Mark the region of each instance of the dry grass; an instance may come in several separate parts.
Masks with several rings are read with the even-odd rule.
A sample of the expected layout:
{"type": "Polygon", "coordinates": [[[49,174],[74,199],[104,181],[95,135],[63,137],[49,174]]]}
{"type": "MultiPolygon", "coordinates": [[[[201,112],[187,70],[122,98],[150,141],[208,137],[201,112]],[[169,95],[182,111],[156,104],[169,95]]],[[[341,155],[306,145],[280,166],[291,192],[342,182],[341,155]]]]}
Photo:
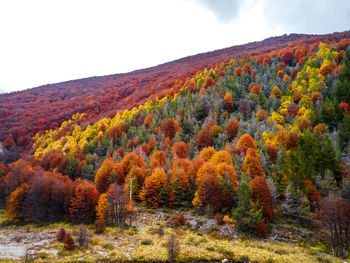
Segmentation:
{"type": "MultiPolygon", "coordinates": [[[[96,262],[97,258],[101,262],[139,261],[142,262],[155,261],[153,260],[163,261],[167,260],[167,252],[166,243],[171,233],[175,232],[179,239],[181,246],[180,254],[178,260],[184,262],[193,260],[220,261],[225,258],[237,261],[248,257],[251,262],[301,262],[305,263],[318,262],[343,262],[343,261],[329,255],[323,255],[321,260],[318,256],[314,248],[307,248],[294,244],[274,241],[264,242],[256,240],[228,240],[220,238],[216,238],[215,235],[202,235],[184,227],[180,229],[173,229],[168,227],[164,227],[164,236],[159,236],[157,230],[159,225],[164,225],[164,221],[156,223],[158,224],[151,228],[148,224],[141,224],[144,229],[140,232],[134,228],[130,228],[121,233],[118,228],[112,227],[107,227],[105,233],[98,235],[93,233],[91,225],[89,231],[92,235],[90,238],[88,248],[78,248],[72,251],[64,251],[62,242],[54,242],[46,246],[46,250],[54,249],[59,251],[57,256],[47,253],[39,255],[31,262],[96,262]]],[[[30,224],[23,226],[8,226],[9,229],[23,228],[32,232],[40,232],[45,230],[58,232],[60,228],[64,227],[68,233],[78,229],[79,226],[62,223],[55,223],[49,225],[41,226],[30,224]]],[[[16,262],[14,261],[0,259],[1,262],[16,262]]],[[[4,214],[0,212],[0,221],[4,214]]]]}

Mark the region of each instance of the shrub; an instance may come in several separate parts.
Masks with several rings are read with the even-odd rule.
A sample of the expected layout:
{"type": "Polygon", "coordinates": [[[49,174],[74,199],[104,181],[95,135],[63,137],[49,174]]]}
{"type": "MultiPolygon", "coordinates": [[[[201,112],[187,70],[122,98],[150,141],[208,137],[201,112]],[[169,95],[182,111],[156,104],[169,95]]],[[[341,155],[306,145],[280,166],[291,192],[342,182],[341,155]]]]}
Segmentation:
{"type": "Polygon", "coordinates": [[[178,215],[174,215],[171,219],[171,223],[176,226],[180,226],[185,225],[186,221],[184,216],[182,215],[184,214],[176,214],[178,215]]]}
{"type": "Polygon", "coordinates": [[[223,221],[227,224],[232,224],[233,220],[228,216],[226,214],[223,218],[223,221]]]}
{"type": "Polygon", "coordinates": [[[245,262],[250,262],[249,257],[246,255],[242,255],[240,258],[240,262],[247,263],[245,262]]]}
{"type": "Polygon", "coordinates": [[[218,213],[217,212],[214,216],[214,218],[216,221],[218,225],[223,225],[225,223],[223,219],[224,218],[223,215],[222,215],[218,213]]]}
{"type": "Polygon", "coordinates": [[[104,243],[102,247],[107,250],[113,250],[115,248],[113,244],[109,243],[105,243],[105,245],[104,243]]]}
{"type": "Polygon", "coordinates": [[[88,247],[88,231],[85,225],[80,225],[78,235],[78,244],[81,248],[81,246],[88,247]]]}
{"type": "Polygon", "coordinates": [[[66,234],[66,232],[64,228],[61,228],[58,233],[56,239],[57,241],[62,242],[64,241],[66,234]]]}
{"type": "Polygon", "coordinates": [[[157,231],[157,233],[159,237],[163,237],[164,235],[164,227],[162,226],[160,226],[157,231]]]}
{"type": "Polygon", "coordinates": [[[265,224],[264,221],[260,221],[255,224],[255,232],[257,237],[264,238],[266,237],[267,233],[268,232],[265,224]]]}
{"type": "Polygon", "coordinates": [[[48,254],[44,252],[39,252],[38,257],[38,258],[43,259],[44,259],[48,258],[48,254]]]}
{"type": "Polygon", "coordinates": [[[153,243],[154,242],[150,239],[145,239],[141,241],[141,245],[152,245],[153,243]]]}
{"type": "Polygon", "coordinates": [[[76,246],[74,241],[71,235],[70,234],[66,234],[64,240],[64,248],[67,250],[74,250],[76,246]]]}
{"type": "Polygon", "coordinates": [[[175,262],[180,252],[181,246],[180,248],[180,243],[176,235],[174,234],[175,233],[171,234],[166,244],[168,255],[168,260],[171,262],[175,262]]]}
{"type": "Polygon", "coordinates": [[[96,234],[100,234],[104,233],[104,232],[106,228],[106,223],[102,220],[96,220],[95,223],[94,227],[94,231],[96,234]]]}

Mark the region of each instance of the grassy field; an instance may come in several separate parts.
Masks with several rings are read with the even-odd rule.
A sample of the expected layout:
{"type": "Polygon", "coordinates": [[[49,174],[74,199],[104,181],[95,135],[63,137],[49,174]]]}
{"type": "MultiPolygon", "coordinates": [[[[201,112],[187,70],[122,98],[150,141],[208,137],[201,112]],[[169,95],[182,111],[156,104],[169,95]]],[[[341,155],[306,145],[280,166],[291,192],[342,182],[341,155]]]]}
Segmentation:
{"type": "MultiPolygon", "coordinates": [[[[0,221],[3,225],[0,230],[0,251],[3,237],[16,233],[25,236],[31,234],[41,234],[45,239],[45,233],[51,237],[47,245],[33,248],[35,255],[30,262],[136,262],[167,261],[167,255],[166,243],[170,234],[174,233],[178,236],[181,246],[181,251],[177,261],[182,262],[214,261],[219,262],[226,258],[232,262],[281,262],[301,262],[305,263],[312,262],[344,262],[341,260],[321,252],[323,246],[312,246],[307,243],[294,244],[287,242],[254,240],[234,239],[223,238],[214,231],[204,234],[187,226],[176,228],[170,227],[167,222],[170,215],[165,215],[164,219],[154,222],[150,213],[141,214],[140,218],[145,219],[135,223],[143,229],[129,228],[122,232],[116,227],[108,227],[103,235],[93,234],[93,225],[88,225],[89,233],[89,248],[78,248],[72,251],[65,250],[62,243],[57,241],[53,238],[60,228],[64,227],[67,232],[76,233],[79,226],[65,223],[46,224],[40,225],[30,224],[19,226],[10,225],[6,224],[5,212],[0,210],[0,221]],[[164,236],[158,236],[158,226],[164,226],[164,236]]],[[[23,262],[23,260],[12,260],[0,259],[0,262],[23,262]]],[[[17,242],[15,245],[21,246],[22,244],[17,242]]]]}

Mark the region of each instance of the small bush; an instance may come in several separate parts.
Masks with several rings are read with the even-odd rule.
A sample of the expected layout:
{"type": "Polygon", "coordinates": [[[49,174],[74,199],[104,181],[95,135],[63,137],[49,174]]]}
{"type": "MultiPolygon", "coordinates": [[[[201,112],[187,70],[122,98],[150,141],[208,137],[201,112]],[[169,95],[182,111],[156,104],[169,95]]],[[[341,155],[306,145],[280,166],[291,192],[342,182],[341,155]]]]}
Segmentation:
{"type": "Polygon", "coordinates": [[[78,240],[77,238],[78,244],[80,247],[85,246],[83,247],[88,247],[88,233],[87,229],[85,225],[80,225],[78,235],[78,240]]]}
{"type": "Polygon", "coordinates": [[[233,222],[233,221],[229,216],[225,215],[223,219],[223,221],[227,224],[232,224],[233,222]]]}
{"type": "Polygon", "coordinates": [[[231,258],[230,259],[234,258],[234,254],[233,251],[231,251],[227,249],[224,247],[218,246],[216,250],[220,253],[227,258],[231,258]]]}
{"type": "Polygon", "coordinates": [[[70,234],[66,234],[64,240],[64,248],[67,250],[74,250],[76,246],[75,247],[75,243],[71,235],[70,234]]]}
{"type": "Polygon", "coordinates": [[[104,243],[106,244],[103,244],[102,248],[103,248],[107,250],[113,250],[115,248],[113,244],[109,243],[104,243]]]}
{"type": "Polygon", "coordinates": [[[171,262],[175,262],[180,252],[180,243],[176,235],[175,234],[171,234],[168,240],[166,245],[168,253],[168,260],[171,262]]]}
{"type": "Polygon", "coordinates": [[[148,233],[152,235],[156,235],[158,233],[158,229],[154,228],[149,228],[147,231],[148,233]]]}
{"type": "Polygon", "coordinates": [[[274,251],[276,252],[274,253],[281,255],[286,255],[287,253],[288,252],[284,249],[279,249],[274,251]]]}
{"type": "Polygon", "coordinates": [[[110,257],[114,257],[118,254],[117,253],[113,251],[114,252],[110,252],[109,255],[110,257]]]}
{"type": "Polygon", "coordinates": [[[141,244],[144,245],[152,245],[153,243],[154,242],[150,239],[145,239],[141,241],[141,244]]]}
{"type": "Polygon", "coordinates": [[[127,235],[132,235],[130,236],[137,235],[139,231],[138,230],[137,228],[133,227],[131,228],[129,228],[126,232],[127,235]]]}
{"type": "Polygon", "coordinates": [[[104,221],[100,220],[96,220],[95,223],[94,228],[94,232],[97,234],[103,234],[106,228],[106,225],[104,221]]]}
{"type": "Polygon", "coordinates": [[[164,228],[161,226],[159,227],[157,232],[159,237],[163,237],[164,235],[164,228]]]}
{"type": "Polygon", "coordinates": [[[38,257],[42,259],[44,259],[48,258],[48,254],[44,252],[39,252],[38,257]]]}
{"type": "Polygon", "coordinates": [[[319,262],[324,263],[330,263],[333,262],[329,259],[322,256],[318,256],[317,258],[319,262]]]}
{"type": "Polygon", "coordinates": [[[242,255],[240,258],[240,262],[245,263],[250,262],[249,257],[246,255],[242,255]]]}
{"type": "Polygon", "coordinates": [[[223,219],[224,218],[223,215],[222,215],[218,213],[217,212],[214,216],[214,218],[219,226],[224,225],[222,224],[226,224],[225,223],[223,219]]]}
{"type": "Polygon", "coordinates": [[[66,232],[64,228],[61,228],[58,233],[56,237],[56,240],[60,242],[63,242],[65,238],[66,234],[66,232]]]}
{"type": "Polygon", "coordinates": [[[178,215],[174,215],[171,219],[171,223],[176,226],[181,226],[185,225],[186,221],[184,216],[182,215],[184,214],[176,214],[178,215]]]}
{"type": "Polygon", "coordinates": [[[267,232],[268,232],[265,224],[264,221],[260,221],[255,224],[255,233],[257,237],[261,238],[265,238],[267,234],[267,232]]]}
{"type": "Polygon", "coordinates": [[[94,245],[97,245],[101,244],[101,240],[97,238],[94,238],[91,243],[94,245]]]}
{"type": "Polygon", "coordinates": [[[210,247],[206,247],[206,250],[211,251],[211,252],[215,251],[215,248],[211,246],[210,247]]]}

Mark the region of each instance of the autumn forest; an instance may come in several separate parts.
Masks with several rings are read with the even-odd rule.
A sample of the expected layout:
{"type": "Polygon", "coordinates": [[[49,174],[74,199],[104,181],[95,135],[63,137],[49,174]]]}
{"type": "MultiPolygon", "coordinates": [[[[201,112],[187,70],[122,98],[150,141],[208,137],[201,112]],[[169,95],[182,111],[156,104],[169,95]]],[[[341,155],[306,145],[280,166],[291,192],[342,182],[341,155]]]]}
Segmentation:
{"type": "MultiPolygon", "coordinates": [[[[286,224],[308,229],[315,234],[321,228],[324,235],[315,238],[325,253],[342,258],[348,257],[350,238],[350,32],[323,35],[304,35],[292,34],[188,57],[151,68],[128,73],[70,81],[7,94],[0,94],[0,205],[5,211],[8,224],[33,224],[65,222],[75,225],[91,225],[92,232],[103,233],[107,227],[114,226],[121,228],[130,227],[139,209],[165,210],[175,214],[170,220],[172,225],[180,228],[189,224],[185,214],[189,212],[216,220],[218,225],[231,225],[243,239],[265,240],[272,236],[277,225],[286,224]]],[[[73,240],[63,238],[66,248],[70,251],[73,240]]]]}

